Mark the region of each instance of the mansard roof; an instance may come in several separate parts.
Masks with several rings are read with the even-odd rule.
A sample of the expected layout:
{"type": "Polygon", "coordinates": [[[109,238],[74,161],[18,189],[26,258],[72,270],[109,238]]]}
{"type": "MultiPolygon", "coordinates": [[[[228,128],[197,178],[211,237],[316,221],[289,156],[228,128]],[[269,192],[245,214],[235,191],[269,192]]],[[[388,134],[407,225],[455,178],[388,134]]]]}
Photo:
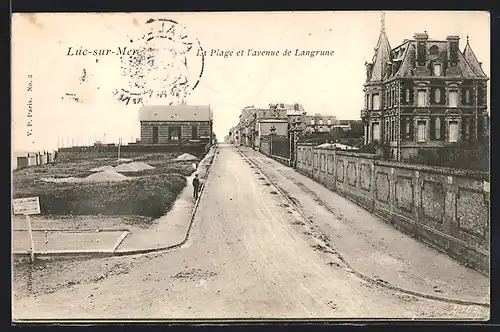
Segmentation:
{"type": "MultiPolygon", "coordinates": [[[[411,40],[406,40],[400,45],[392,49],[390,49],[388,40],[384,30],[382,30],[375,51],[373,62],[369,64],[367,76],[367,83],[374,83],[396,77],[413,77],[416,64],[416,55],[417,41],[413,39],[411,40]],[[394,63],[398,66],[397,70],[393,73],[390,66],[394,63]]],[[[468,41],[463,52],[458,49],[458,61],[457,65],[461,76],[467,78],[487,78],[468,41]]],[[[436,60],[447,64],[448,52],[448,42],[440,40],[426,40],[427,65],[436,60]]]]}

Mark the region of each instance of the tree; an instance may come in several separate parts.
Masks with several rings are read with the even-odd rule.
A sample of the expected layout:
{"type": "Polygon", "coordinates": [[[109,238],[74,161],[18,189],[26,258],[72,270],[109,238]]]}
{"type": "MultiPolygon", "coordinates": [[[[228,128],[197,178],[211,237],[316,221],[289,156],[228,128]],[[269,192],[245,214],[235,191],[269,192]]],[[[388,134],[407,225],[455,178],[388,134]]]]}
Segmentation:
{"type": "Polygon", "coordinates": [[[364,126],[362,121],[360,120],[355,120],[357,121],[353,121],[350,123],[351,129],[347,134],[348,137],[355,138],[363,137],[364,133],[364,126]]]}

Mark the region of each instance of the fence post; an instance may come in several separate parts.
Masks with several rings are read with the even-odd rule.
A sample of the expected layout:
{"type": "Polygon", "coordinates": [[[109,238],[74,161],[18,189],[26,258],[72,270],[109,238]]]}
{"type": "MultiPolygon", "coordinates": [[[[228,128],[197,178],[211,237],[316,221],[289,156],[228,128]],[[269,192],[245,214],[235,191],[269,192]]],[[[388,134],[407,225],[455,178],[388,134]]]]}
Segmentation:
{"type": "Polygon", "coordinates": [[[26,219],[28,227],[28,231],[30,240],[30,259],[31,263],[33,263],[35,259],[35,250],[32,232],[31,222],[30,215],[26,214],[26,219]]]}

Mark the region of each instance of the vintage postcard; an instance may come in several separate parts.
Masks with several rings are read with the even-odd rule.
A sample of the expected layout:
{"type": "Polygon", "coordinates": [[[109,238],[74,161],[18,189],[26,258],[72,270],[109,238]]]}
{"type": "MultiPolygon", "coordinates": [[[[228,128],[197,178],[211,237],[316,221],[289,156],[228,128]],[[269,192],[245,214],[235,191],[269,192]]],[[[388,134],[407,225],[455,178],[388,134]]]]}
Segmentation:
{"type": "Polygon", "coordinates": [[[152,320],[205,321],[314,320],[489,320],[490,307],[490,167],[490,17],[488,12],[376,11],[287,12],[81,13],[17,13],[12,15],[12,321],[109,321],[152,320]]]}

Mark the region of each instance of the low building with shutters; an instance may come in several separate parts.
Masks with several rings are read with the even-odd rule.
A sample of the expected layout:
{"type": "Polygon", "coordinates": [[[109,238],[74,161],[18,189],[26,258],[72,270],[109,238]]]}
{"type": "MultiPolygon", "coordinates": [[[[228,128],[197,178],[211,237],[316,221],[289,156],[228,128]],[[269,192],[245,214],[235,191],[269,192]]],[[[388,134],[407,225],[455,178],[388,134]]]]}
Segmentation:
{"type": "Polygon", "coordinates": [[[213,131],[213,112],[209,105],[205,106],[180,104],[181,105],[147,105],[142,107],[139,112],[140,128],[140,145],[151,146],[195,146],[199,145],[204,146],[208,144],[212,145],[213,131]]]}
{"type": "Polygon", "coordinates": [[[366,64],[366,81],[364,85],[365,105],[361,112],[364,128],[365,144],[376,141],[388,147],[392,158],[398,160],[408,159],[422,148],[439,148],[455,143],[484,139],[488,132],[489,120],[487,109],[487,77],[473,51],[468,38],[463,51],[459,50],[459,36],[449,36],[444,40],[436,40],[429,38],[427,32],[415,34],[413,39],[404,41],[397,47],[391,49],[385,30],[384,22],[381,31],[372,62],[366,64]]]}

